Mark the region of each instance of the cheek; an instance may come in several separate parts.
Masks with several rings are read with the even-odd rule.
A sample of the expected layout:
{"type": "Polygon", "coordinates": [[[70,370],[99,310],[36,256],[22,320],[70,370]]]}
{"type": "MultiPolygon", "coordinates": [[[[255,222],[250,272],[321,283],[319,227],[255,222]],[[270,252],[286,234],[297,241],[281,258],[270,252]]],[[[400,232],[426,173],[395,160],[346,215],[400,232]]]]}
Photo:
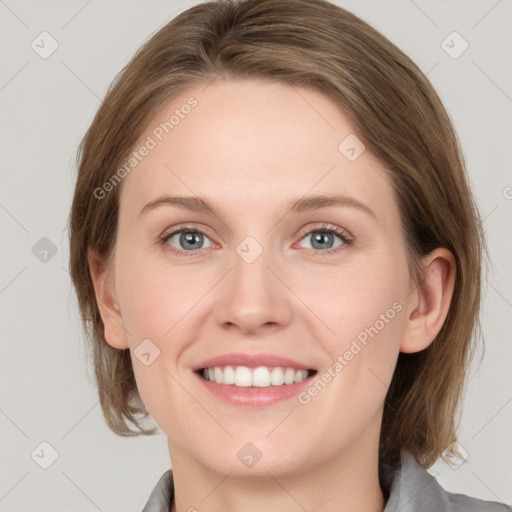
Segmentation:
{"type": "Polygon", "coordinates": [[[133,368],[140,396],[153,418],[161,428],[168,432],[176,431],[175,416],[169,413],[169,403],[174,410],[187,411],[191,406],[190,396],[176,383],[184,378],[179,364],[183,353],[187,348],[193,330],[198,324],[197,314],[200,310],[201,300],[216,281],[217,277],[198,270],[191,280],[191,272],[180,266],[172,266],[159,259],[137,255],[125,248],[116,261],[116,286],[120,299],[120,305],[128,335],[133,368]],[[149,348],[151,363],[146,366],[138,358],[142,341],[150,339],[151,343],[144,341],[149,348]],[[129,253],[132,257],[122,257],[129,253]]]}
{"type": "Polygon", "coordinates": [[[208,289],[204,279],[198,273],[193,280],[182,267],[173,267],[160,260],[139,255],[129,259],[120,259],[119,264],[120,271],[117,277],[119,293],[122,299],[122,312],[132,345],[139,343],[143,338],[150,338],[162,350],[169,345],[168,340],[173,337],[177,327],[181,327],[181,322],[186,321],[188,315],[208,289]]]}
{"type": "Polygon", "coordinates": [[[404,312],[408,291],[408,270],[405,258],[389,252],[377,254],[370,260],[328,281],[328,287],[321,288],[317,283],[316,290],[309,298],[312,304],[317,304],[315,310],[332,332],[322,337],[321,343],[330,360],[323,374],[333,389],[333,394],[345,404],[358,410],[367,407],[369,412],[382,403],[393,375],[405,322],[404,312]]]}
{"type": "Polygon", "coordinates": [[[309,300],[331,331],[331,335],[324,336],[327,351],[333,355],[349,349],[352,340],[357,340],[363,346],[370,347],[370,340],[379,338],[384,344],[386,340],[394,340],[402,325],[400,312],[404,309],[408,291],[408,271],[405,259],[396,260],[393,254],[379,251],[370,258],[365,258],[350,268],[317,283],[311,282],[304,287],[304,293],[310,293],[309,300]]]}
{"type": "Polygon", "coordinates": [[[181,353],[186,349],[187,339],[187,321],[194,316],[189,313],[198,299],[193,286],[182,286],[178,272],[170,269],[165,272],[157,266],[141,265],[134,259],[125,266],[126,274],[119,276],[119,281],[122,285],[123,307],[122,311],[128,334],[133,369],[138,390],[141,398],[154,421],[166,432],[176,432],[177,427],[176,416],[169,411],[179,410],[183,413],[190,407],[190,398],[177,383],[183,380],[178,367],[181,353]],[[149,364],[145,364],[139,357],[143,352],[150,352],[149,364]],[[147,349],[141,350],[145,342],[147,349]]]}

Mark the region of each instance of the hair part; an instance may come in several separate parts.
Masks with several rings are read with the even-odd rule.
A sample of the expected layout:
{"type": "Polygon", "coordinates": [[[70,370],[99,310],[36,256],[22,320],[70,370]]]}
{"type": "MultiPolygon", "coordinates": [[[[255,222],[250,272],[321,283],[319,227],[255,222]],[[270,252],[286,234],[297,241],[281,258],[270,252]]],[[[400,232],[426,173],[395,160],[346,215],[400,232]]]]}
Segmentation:
{"type": "Polygon", "coordinates": [[[479,328],[482,256],[485,244],[481,223],[466,174],[464,159],[449,116],[426,76],[402,51],[364,21],[344,9],[323,0],[221,0],[199,4],[181,13],[148,40],[115,79],[79,147],[77,180],[70,217],[70,270],[92,356],[102,410],[109,429],[122,436],[153,434],[157,431],[142,428],[137,416],[149,416],[137,390],[129,350],[114,349],[106,343],[88,265],[88,253],[93,250],[108,262],[115,246],[122,182],[99,201],[94,194],[118,169],[163,103],[197,84],[226,79],[260,78],[313,89],[327,95],[350,118],[356,133],[390,178],[399,209],[411,276],[418,282],[426,277],[420,258],[439,246],[451,250],[456,262],[456,282],[449,313],[439,334],[428,348],[415,354],[400,354],[384,407],[379,453],[381,463],[398,468],[401,449],[411,451],[427,469],[456,437],[457,416],[467,369],[474,347],[474,334],[479,328]],[[138,430],[131,430],[126,422],[131,422],[138,430]]]}

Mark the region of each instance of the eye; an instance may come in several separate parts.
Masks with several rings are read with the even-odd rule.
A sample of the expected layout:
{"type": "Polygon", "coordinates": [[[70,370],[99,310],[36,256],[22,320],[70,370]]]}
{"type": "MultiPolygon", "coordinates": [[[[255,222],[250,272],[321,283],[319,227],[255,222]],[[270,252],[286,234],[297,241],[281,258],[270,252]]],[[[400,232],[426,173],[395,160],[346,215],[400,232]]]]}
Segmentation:
{"type": "MultiPolygon", "coordinates": [[[[187,256],[195,256],[201,253],[201,249],[211,248],[214,244],[206,234],[197,228],[187,227],[183,227],[163,235],[160,240],[161,245],[167,250],[175,254],[187,256]]],[[[315,254],[324,256],[342,251],[352,244],[353,238],[348,232],[341,228],[323,225],[307,232],[301,239],[309,243],[309,247],[305,247],[314,250],[315,254]]]]}
{"type": "Polygon", "coordinates": [[[340,228],[333,228],[325,225],[309,231],[303,236],[301,240],[305,240],[309,242],[309,248],[315,250],[315,253],[323,255],[337,253],[342,250],[343,250],[352,243],[353,239],[346,231],[340,228]]]}
{"type": "Polygon", "coordinates": [[[183,228],[166,234],[161,238],[161,243],[170,251],[177,254],[194,255],[190,253],[197,253],[199,249],[210,248],[213,244],[206,234],[197,229],[187,228],[183,228]],[[207,241],[208,241],[206,246],[202,245],[207,241]]]}

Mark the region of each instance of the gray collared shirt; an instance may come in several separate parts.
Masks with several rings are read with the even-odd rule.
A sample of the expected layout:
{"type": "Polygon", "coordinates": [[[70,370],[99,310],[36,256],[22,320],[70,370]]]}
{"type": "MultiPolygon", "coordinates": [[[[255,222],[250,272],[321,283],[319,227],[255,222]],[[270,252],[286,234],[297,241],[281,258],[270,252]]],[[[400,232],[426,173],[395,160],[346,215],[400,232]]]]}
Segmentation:
{"type": "MultiPolygon", "coordinates": [[[[445,490],[416,460],[411,454],[404,452],[402,456],[401,467],[390,479],[391,483],[389,497],[383,512],[512,512],[512,507],[499,502],[485,501],[460,494],[451,493],[445,490]]],[[[174,497],[172,472],[169,468],[161,477],[152,491],[142,512],[170,512],[174,497]]]]}

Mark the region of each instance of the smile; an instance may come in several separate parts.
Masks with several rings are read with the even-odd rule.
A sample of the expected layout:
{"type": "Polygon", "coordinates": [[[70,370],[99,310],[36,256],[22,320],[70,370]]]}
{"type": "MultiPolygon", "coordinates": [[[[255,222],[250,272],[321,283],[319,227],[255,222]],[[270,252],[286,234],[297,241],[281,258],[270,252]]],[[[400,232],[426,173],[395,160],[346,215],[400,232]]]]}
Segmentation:
{"type": "Polygon", "coordinates": [[[252,368],[245,366],[218,366],[199,369],[198,374],[205,380],[218,384],[231,385],[237,387],[253,387],[264,388],[274,386],[284,386],[302,382],[309,377],[315,374],[316,370],[293,369],[295,368],[276,366],[272,367],[262,366],[252,368]]]}

